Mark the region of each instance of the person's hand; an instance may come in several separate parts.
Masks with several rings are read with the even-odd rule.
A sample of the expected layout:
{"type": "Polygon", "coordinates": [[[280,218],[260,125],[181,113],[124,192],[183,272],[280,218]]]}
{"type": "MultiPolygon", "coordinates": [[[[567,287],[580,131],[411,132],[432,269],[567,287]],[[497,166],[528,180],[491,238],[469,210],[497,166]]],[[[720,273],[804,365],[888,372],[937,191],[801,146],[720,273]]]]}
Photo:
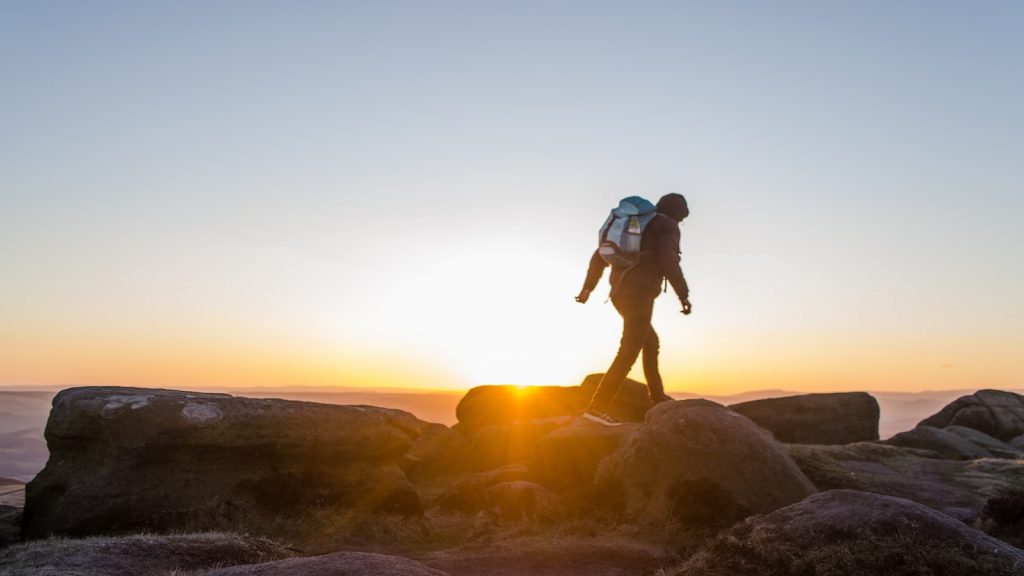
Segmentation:
{"type": "Polygon", "coordinates": [[[590,294],[590,290],[583,288],[580,292],[575,298],[576,302],[583,304],[587,302],[590,294]]]}
{"type": "Polygon", "coordinates": [[[682,306],[681,313],[685,315],[689,315],[692,310],[692,306],[688,298],[686,298],[681,301],[682,306]]]}

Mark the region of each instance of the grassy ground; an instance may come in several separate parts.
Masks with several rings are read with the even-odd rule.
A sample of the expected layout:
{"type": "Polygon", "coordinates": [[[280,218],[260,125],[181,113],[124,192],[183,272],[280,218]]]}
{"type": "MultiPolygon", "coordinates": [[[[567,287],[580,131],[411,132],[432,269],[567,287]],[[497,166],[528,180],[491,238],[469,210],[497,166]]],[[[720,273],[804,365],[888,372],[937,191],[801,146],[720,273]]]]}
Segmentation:
{"type": "Polygon", "coordinates": [[[225,566],[263,562],[292,556],[292,552],[271,540],[224,533],[203,533],[175,535],[143,535],[73,539],[57,538],[22,543],[0,550],[0,574],[7,576],[94,576],[98,574],[131,574],[141,576],[160,576],[173,571],[186,572],[225,566]]]}

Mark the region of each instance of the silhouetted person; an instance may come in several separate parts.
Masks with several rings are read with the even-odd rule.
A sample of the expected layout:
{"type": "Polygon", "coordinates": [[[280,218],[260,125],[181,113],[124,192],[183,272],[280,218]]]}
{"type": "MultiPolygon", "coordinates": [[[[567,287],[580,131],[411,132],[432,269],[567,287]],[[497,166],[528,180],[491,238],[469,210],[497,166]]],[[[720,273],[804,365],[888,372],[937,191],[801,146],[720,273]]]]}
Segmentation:
{"type": "MultiPolygon", "coordinates": [[[[616,426],[622,424],[608,413],[612,402],[619,391],[638,356],[643,352],[643,368],[652,404],[672,399],[665,394],[658,368],[659,339],[651,324],[654,301],[661,291],[663,280],[667,279],[680,300],[683,314],[690,314],[689,290],[680,266],[680,236],[679,223],[690,214],[683,195],[673,193],[663,196],[656,205],[657,214],[643,229],[638,263],[630,267],[612,266],[610,277],[611,289],[610,299],[623,319],[623,331],[617,355],[598,386],[583,416],[588,419],[605,425],[616,426]]],[[[583,287],[576,299],[579,303],[586,303],[608,264],[596,250],[591,259],[583,287]]]]}

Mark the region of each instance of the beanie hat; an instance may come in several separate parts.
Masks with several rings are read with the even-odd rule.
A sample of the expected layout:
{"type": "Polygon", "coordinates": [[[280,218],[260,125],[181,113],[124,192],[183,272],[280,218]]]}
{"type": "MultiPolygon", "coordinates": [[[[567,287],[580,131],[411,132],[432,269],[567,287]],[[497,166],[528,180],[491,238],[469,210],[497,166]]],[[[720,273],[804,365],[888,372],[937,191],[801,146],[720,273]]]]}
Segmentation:
{"type": "Polygon", "coordinates": [[[681,194],[675,193],[671,193],[662,197],[657,203],[656,208],[658,212],[670,217],[677,222],[680,222],[689,215],[689,209],[685,198],[681,194]]]}

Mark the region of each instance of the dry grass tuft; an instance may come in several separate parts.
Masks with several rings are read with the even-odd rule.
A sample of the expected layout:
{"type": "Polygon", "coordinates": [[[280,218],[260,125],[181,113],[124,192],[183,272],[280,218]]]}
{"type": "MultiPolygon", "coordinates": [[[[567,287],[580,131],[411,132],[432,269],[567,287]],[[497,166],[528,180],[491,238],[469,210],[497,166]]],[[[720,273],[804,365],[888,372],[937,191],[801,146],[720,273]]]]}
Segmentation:
{"type": "Polygon", "coordinates": [[[775,530],[737,530],[717,540],[679,567],[659,571],[656,576],[738,576],[743,575],[774,576],[847,576],[854,573],[860,576],[910,576],[963,575],[1010,576],[1019,574],[1022,568],[1010,560],[980,553],[976,550],[936,545],[925,536],[906,531],[884,536],[868,534],[844,542],[809,548],[787,540],[775,530]]]}

